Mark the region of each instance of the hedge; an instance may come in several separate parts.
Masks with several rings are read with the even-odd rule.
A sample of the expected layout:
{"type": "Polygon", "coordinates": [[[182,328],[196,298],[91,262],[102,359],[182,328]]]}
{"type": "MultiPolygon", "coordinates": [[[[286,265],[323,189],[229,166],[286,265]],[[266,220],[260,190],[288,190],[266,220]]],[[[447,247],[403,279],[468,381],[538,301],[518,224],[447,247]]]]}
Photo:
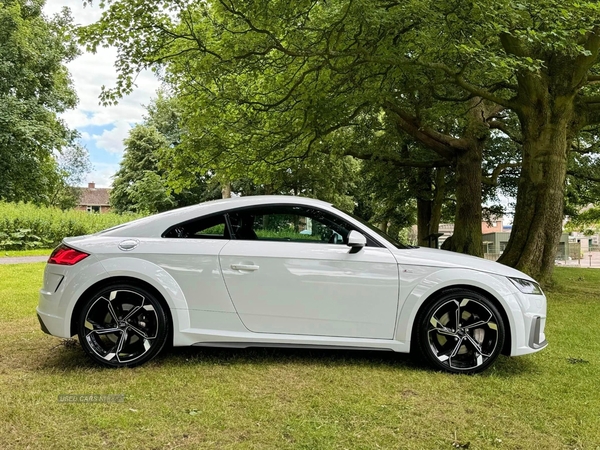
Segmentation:
{"type": "Polygon", "coordinates": [[[133,220],[139,217],[135,215],[120,215],[112,213],[102,214],[94,214],[83,211],[70,210],[64,211],[57,208],[36,206],[32,204],[0,202],[0,250],[22,250],[34,248],[51,248],[59,244],[64,237],[90,234],[126,222],[133,220]]]}

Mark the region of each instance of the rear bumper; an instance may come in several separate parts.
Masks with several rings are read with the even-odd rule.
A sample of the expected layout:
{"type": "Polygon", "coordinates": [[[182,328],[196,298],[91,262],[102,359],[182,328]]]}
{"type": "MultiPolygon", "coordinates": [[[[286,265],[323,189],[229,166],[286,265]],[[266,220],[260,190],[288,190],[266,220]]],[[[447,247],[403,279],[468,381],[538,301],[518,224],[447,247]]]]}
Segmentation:
{"type": "Polygon", "coordinates": [[[54,336],[64,338],[69,338],[71,337],[68,332],[64,331],[69,328],[65,326],[65,319],[66,318],[50,314],[41,310],[39,306],[36,309],[38,319],[40,323],[41,330],[45,333],[54,336]]]}
{"type": "Polygon", "coordinates": [[[37,316],[38,320],[41,328],[44,333],[51,335],[50,331],[48,329],[45,325],[38,311],[37,316]]]}

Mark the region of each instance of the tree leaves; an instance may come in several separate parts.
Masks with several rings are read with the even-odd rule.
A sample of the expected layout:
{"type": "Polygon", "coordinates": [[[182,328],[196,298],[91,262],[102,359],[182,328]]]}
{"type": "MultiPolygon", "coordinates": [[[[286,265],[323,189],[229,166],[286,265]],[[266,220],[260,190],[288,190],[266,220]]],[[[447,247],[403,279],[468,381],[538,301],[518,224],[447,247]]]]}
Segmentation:
{"type": "Polygon", "coordinates": [[[40,203],[50,202],[51,179],[58,173],[53,154],[74,142],[76,135],[67,128],[57,114],[74,107],[77,100],[65,65],[79,53],[71,35],[71,17],[67,9],[51,19],[46,19],[42,14],[43,0],[26,1],[22,0],[7,0],[0,3],[0,173],[2,177],[0,184],[0,199],[33,201],[40,203]]]}

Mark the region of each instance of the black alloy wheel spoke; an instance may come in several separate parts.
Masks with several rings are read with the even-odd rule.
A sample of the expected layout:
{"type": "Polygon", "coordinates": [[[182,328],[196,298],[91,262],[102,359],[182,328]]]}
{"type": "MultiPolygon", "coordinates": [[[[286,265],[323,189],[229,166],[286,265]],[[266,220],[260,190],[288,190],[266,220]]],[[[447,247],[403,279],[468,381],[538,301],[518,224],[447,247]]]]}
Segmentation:
{"type": "Polygon", "coordinates": [[[491,311],[480,301],[470,298],[453,298],[442,304],[434,311],[429,320],[429,327],[427,334],[430,348],[436,358],[446,367],[460,371],[475,369],[485,363],[493,354],[498,342],[497,324],[491,311]]]}
{"type": "Polygon", "coordinates": [[[92,351],[101,358],[107,361],[116,361],[120,363],[128,363],[141,357],[151,349],[158,333],[158,316],[153,306],[147,302],[144,296],[136,292],[127,290],[114,290],[107,296],[99,296],[87,311],[84,326],[86,333],[85,337],[92,351]]]}

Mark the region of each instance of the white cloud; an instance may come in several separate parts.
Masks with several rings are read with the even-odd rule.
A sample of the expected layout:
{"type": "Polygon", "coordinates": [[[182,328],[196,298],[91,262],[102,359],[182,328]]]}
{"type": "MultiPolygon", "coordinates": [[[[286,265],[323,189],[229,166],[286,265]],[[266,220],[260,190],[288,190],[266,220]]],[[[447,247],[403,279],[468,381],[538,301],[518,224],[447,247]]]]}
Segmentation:
{"type": "Polygon", "coordinates": [[[97,148],[102,149],[110,153],[117,154],[123,154],[123,141],[128,135],[131,126],[129,122],[123,120],[119,120],[113,124],[115,127],[109,130],[105,130],[99,135],[92,135],[90,139],[94,140],[97,148]]]}
{"type": "Polygon", "coordinates": [[[104,188],[111,187],[112,183],[112,177],[116,172],[120,168],[118,164],[99,163],[95,163],[94,168],[87,178],[87,182],[94,182],[98,188],[104,188]]]}
{"type": "Polygon", "coordinates": [[[97,5],[92,7],[88,5],[84,7],[82,0],[47,0],[44,9],[46,15],[50,16],[60,12],[65,7],[69,7],[74,17],[75,23],[79,25],[87,25],[96,21],[101,17],[102,10],[97,5]]]}
{"type": "Polygon", "coordinates": [[[114,86],[116,81],[116,72],[113,64],[116,57],[116,51],[112,49],[98,49],[96,54],[85,53],[68,65],[79,99],[78,109],[66,113],[63,117],[70,127],[79,128],[87,126],[103,126],[121,120],[133,123],[140,121],[145,111],[142,105],[147,104],[159,86],[159,82],[151,72],[140,73],[136,81],[136,87],[132,94],[119,100],[118,105],[105,107],[99,104],[99,96],[103,86],[110,88],[114,86]]]}
{"type": "MultiPolygon", "coordinates": [[[[95,141],[96,147],[113,154],[123,155],[123,141],[132,125],[141,121],[145,111],[143,106],[149,103],[160,83],[150,71],[139,74],[136,80],[137,86],[132,94],[120,100],[118,105],[105,107],[98,104],[102,86],[114,87],[116,79],[116,71],[114,65],[117,53],[114,48],[100,48],[96,54],[84,53],[68,65],[76,92],[79,98],[79,103],[76,109],[64,113],[62,117],[69,127],[80,130],[83,139],[95,141]],[[110,129],[99,134],[84,131],[83,129],[90,126],[103,127],[110,129]]],[[[48,0],[44,10],[48,16],[57,13],[65,6],[70,8],[76,24],[85,25],[95,22],[100,18],[102,11],[95,2],[93,7],[88,6],[84,8],[82,0],[48,0]]],[[[110,178],[118,168],[118,165],[99,162],[107,158],[95,153],[94,149],[90,149],[91,164],[99,168],[88,177],[88,181],[95,181],[98,186],[108,186],[112,182],[110,178]]]]}

